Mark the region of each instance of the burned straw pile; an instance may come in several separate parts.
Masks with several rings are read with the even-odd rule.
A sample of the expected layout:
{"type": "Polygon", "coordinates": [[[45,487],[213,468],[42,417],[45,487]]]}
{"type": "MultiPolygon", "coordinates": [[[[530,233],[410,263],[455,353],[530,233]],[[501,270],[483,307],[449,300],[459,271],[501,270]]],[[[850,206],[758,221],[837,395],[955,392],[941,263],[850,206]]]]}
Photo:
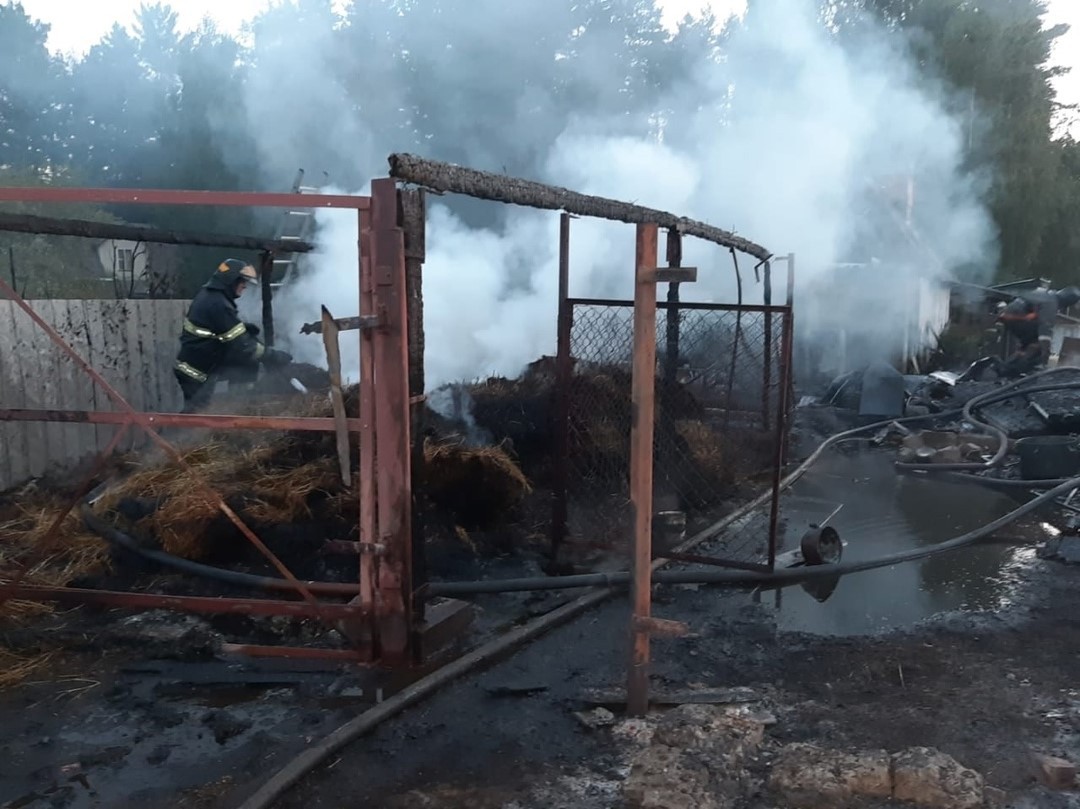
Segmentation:
{"type": "MultiPolygon", "coordinates": [[[[95,510],[141,543],[187,559],[216,562],[258,558],[255,551],[221,509],[211,491],[225,501],[287,564],[311,562],[323,539],[356,539],[359,499],[355,488],[360,450],[352,446],[353,489],[343,486],[333,434],[308,432],[263,433],[234,431],[211,434],[202,442],[181,452],[190,473],[167,458],[134,463],[95,505],[95,510]]],[[[433,507],[442,512],[443,520],[468,530],[500,524],[529,491],[529,484],[516,464],[501,447],[472,447],[450,440],[428,442],[415,479],[425,487],[433,507]]],[[[290,396],[277,401],[276,413],[282,413],[281,403],[288,401],[288,415],[330,417],[333,411],[327,395],[290,396]]],[[[358,417],[358,392],[353,388],[346,390],[346,414],[358,417]]],[[[264,404],[254,412],[269,412],[264,404]]],[[[307,570],[312,576],[324,572],[307,570]]]]}
{"type": "MultiPolygon", "coordinates": [[[[71,510],[62,520],[53,538],[46,541],[51,526],[62,516],[69,500],[63,495],[34,483],[15,491],[7,494],[0,501],[0,579],[11,581],[20,576],[23,584],[56,587],[64,587],[106,571],[109,566],[109,550],[107,544],[87,529],[76,510],[71,510]]],[[[52,604],[9,599],[0,604],[0,629],[16,627],[53,611],[52,604]]]]}
{"type": "MultiPolygon", "coordinates": [[[[62,516],[70,498],[66,494],[32,483],[0,497],[0,581],[9,582],[20,578],[23,584],[53,587],[75,585],[106,572],[110,563],[108,546],[85,528],[76,510],[62,516]],[[59,520],[59,528],[51,539],[47,536],[50,529],[59,520]]],[[[9,598],[0,603],[0,689],[16,685],[46,665],[55,654],[36,642],[33,650],[25,649],[23,642],[10,647],[11,636],[26,627],[37,624],[54,613],[56,608],[54,604],[9,598]]]]}
{"type": "MultiPolygon", "coordinates": [[[[627,484],[630,466],[630,435],[632,422],[631,373],[621,366],[577,364],[565,393],[571,498],[577,491],[591,497],[596,490],[621,491],[627,484]]],[[[690,508],[706,508],[728,495],[740,469],[748,464],[740,447],[713,423],[704,405],[680,384],[657,379],[654,445],[657,482],[683,494],[690,508]]],[[[518,379],[493,377],[466,387],[476,426],[496,441],[504,441],[526,474],[538,484],[549,484],[552,478],[557,437],[555,379],[549,364],[537,361],[518,379]]]]}

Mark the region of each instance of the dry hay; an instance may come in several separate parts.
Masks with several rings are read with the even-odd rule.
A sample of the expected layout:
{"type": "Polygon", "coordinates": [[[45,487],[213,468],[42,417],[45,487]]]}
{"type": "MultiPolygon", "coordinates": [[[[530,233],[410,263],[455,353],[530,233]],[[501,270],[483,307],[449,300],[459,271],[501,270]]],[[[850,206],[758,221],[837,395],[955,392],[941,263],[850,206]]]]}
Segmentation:
{"type": "Polygon", "coordinates": [[[717,493],[734,482],[735,472],[730,441],[722,434],[702,421],[694,420],[682,420],[675,423],[676,433],[685,443],[689,457],[703,484],[717,493]]]}
{"type": "Polygon", "coordinates": [[[490,528],[513,511],[532,490],[532,486],[520,468],[503,448],[495,446],[471,447],[455,442],[438,442],[426,438],[424,446],[424,466],[420,478],[428,497],[436,507],[453,517],[456,525],[465,530],[490,528]]]}
{"type": "MultiPolygon", "coordinates": [[[[64,518],[53,540],[47,547],[44,543],[46,534],[68,503],[58,495],[43,491],[32,484],[5,497],[0,513],[0,576],[9,581],[22,574],[23,583],[51,587],[64,587],[77,580],[103,572],[109,568],[109,550],[106,543],[86,528],[76,509],[72,509],[64,518]]],[[[0,604],[0,623],[7,627],[23,624],[53,611],[52,604],[16,600],[12,599],[0,604]]]]}
{"type": "Polygon", "coordinates": [[[154,537],[166,552],[189,559],[205,559],[217,549],[220,543],[236,541],[235,530],[220,508],[219,497],[243,518],[257,524],[285,524],[311,517],[311,500],[341,487],[335,459],[326,457],[294,465],[289,464],[292,453],[289,443],[280,441],[243,447],[229,441],[219,440],[184,452],[182,456],[190,471],[169,462],[135,471],[98,503],[99,512],[112,512],[124,501],[148,501],[153,504],[148,514],[134,521],[136,530],[154,537]]]}
{"type": "Polygon", "coordinates": [[[25,655],[0,648],[0,690],[16,686],[47,664],[52,658],[52,653],[42,653],[30,655],[25,655]]]}

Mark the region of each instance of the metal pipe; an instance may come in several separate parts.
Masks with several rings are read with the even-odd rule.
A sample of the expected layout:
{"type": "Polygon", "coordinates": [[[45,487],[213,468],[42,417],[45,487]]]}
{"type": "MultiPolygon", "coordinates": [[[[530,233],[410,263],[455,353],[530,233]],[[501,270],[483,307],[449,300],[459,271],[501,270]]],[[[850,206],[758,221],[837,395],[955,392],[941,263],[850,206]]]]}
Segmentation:
{"type": "Polygon", "coordinates": [[[35,601],[54,601],[79,604],[93,604],[108,607],[137,610],[166,609],[185,612],[217,614],[237,614],[257,616],[286,616],[300,618],[320,618],[324,620],[337,620],[359,616],[362,612],[358,606],[320,602],[314,605],[301,602],[263,599],[244,599],[213,597],[183,596],[85,589],[65,587],[49,587],[30,585],[11,586],[14,599],[35,601]]]}
{"type": "MultiPolygon", "coordinates": [[[[772,384],[772,313],[766,312],[764,316],[764,351],[763,374],[762,409],[763,429],[767,432],[770,428],[770,391],[772,384]]],[[[763,268],[764,282],[763,297],[766,308],[772,305],[771,261],[765,260],[763,268]]]]}
{"type": "MultiPolygon", "coordinates": [[[[137,189],[36,187],[0,187],[0,202],[78,203],[206,206],[292,208],[297,207],[297,195],[293,193],[279,193],[137,189]]],[[[371,197],[357,196],[311,194],[303,196],[304,208],[339,208],[365,210],[371,206],[371,197]]]]}
{"type": "Polygon", "coordinates": [[[273,289],[272,285],[274,260],[275,252],[268,250],[262,254],[259,269],[261,293],[263,342],[268,347],[273,347],[275,342],[273,307],[273,289]]]}
{"type": "MultiPolygon", "coordinates": [[[[767,573],[728,570],[682,571],[664,571],[655,573],[650,579],[653,584],[702,584],[744,586],[786,586],[819,579],[836,577],[883,568],[906,562],[919,560],[966,547],[993,535],[997,530],[1016,521],[1050,502],[1055,498],[1080,488],[1080,477],[1069,479],[1009,513],[979,528],[943,542],[862,561],[784,569],[767,573]]],[[[429,591],[431,595],[447,596],[500,592],[521,592],[539,590],[572,589],[583,587],[625,587],[632,579],[628,572],[588,574],[566,577],[504,580],[500,582],[447,582],[434,587],[429,591]]]]}
{"type": "MultiPolygon", "coordinates": [[[[334,432],[337,427],[333,418],[311,417],[253,416],[139,412],[138,416],[151,426],[159,428],[171,427],[197,429],[230,430],[237,429],[315,432],[334,432]]],[[[131,415],[122,411],[87,411],[40,409],[0,409],[0,421],[31,422],[52,422],[84,424],[115,425],[119,426],[133,422],[131,415]]],[[[361,427],[360,419],[346,419],[350,431],[358,431],[361,427]]]]}
{"type": "MultiPolygon", "coordinates": [[[[723,311],[753,313],[761,313],[784,314],[788,307],[780,305],[731,304],[698,303],[692,302],[681,302],[676,305],[678,309],[688,311],[707,311],[712,312],[723,311]]],[[[634,305],[632,301],[617,299],[589,298],[571,297],[570,304],[577,306],[600,306],[612,308],[630,308],[634,305]]],[[[657,309],[666,311],[674,306],[666,302],[657,302],[657,309]]]]}
{"type": "MultiPolygon", "coordinates": [[[[664,378],[667,385],[672,386],[676,384],[680,351],[680,286],[678,282],[669,282],[667,291],[666,324],[666,335],[664,378]]],[[[666,236],[666,260],[669,268],[677,268],[682,266],[682,248],[681,233],[675,229],[668,229],[666,236]]]]}
{"type": "Polygon", "coordinates": [[[572,382],[571,347],[573,310],[569,300],[570,214],[563,212],[560,217],[557,341],[556,354],[555,409],[556,444],[554,460],[551,543],[551,564],[557,565],[559,552],[567,534],[568,508],[570,386],[572,382]]]}
{"type": "Polygon", "coordinates": [[[727,383],[723,424],[723,428],[726,433],[729,425],[732,408],[732,402],[737,364],[739,342],[741,337],[742,315],[744,311],[743,304],[743,287],[741,273],[736,252],[732,248],[731,253],[735,276],[737,292],[737,304],[735,330],[733,335],[731,356],[727,383]]]}
{"type": "Polygon", "coordinates": [[[780,487],[785,461],[789,405],[788,398],[791,388],[792,321],[790,311],[782,320],[780,385],[777,400],[778,400],[774,464],[772,478],[772,500],[770,508],[768,546],[768,566],[770,571],[774,570],[777,550],[780,497],[780,487]]]}

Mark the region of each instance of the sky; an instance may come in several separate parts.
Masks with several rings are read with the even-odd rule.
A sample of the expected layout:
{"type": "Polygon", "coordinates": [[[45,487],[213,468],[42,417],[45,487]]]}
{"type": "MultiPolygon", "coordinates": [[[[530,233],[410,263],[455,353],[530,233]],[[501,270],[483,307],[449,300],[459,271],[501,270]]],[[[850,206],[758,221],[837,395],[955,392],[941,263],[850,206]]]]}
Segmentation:
{"type": "MultiPolygon", "coordinates": [[[[54,51],[77,54],[85,53],[116,22],[129,25],[141,0],[21,0],[29,14],[52,25],[49,44],[54,51]]],[[[1080,104],[1080,0],[1047,0],[1049,24],[1068,23],[1073,29],[1058,41],[1053,61],[1073,69],[1073,75],[1059,78],[1056,89],[1062,103],[1080,104]]],[[[205,16],[211,16],[222,29],[236,33],[243,23],[269,4],[269,0],[170,0],[170,4],[178,13],[181,27],[193,28],[205,16]]],[[[745,9],[745,0],[660,0],[670,24],[685,14],[698,12],[703,6],[710,6],[722,18],[745,9]]]]}

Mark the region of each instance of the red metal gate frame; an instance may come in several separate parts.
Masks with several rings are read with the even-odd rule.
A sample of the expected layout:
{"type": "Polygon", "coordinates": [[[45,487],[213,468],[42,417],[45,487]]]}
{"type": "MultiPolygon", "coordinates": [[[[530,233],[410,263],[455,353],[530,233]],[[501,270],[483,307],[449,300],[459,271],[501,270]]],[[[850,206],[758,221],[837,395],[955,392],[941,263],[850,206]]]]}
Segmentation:
{"type": "MultiPolygon", "coordinates": [[[[286,579],[282,587],[301,597],[307,604],[266,599],[201,598],[138,593],[39,587],[23,584],[33,560],[0,587],[0,603],[10,598],[73,601],[140,610],[161,608],[191,611],[315,617],[343,629],[358,647],[353,660],[397,664],[410,661],[413,644],[411,577],[409,415],[404,236],[398,224],[398,190],[394,179],[373,180],[371,196],[305,195],[304,207],[356,210],[359,230],[360,314],[374,316],[374,327],[361,330],[360,415],[346,424],[359,437],[360,461],[359,579],[355,588],[324,582],[301,582],[199,475],[193,475],[205,494],[286,579]],[[338,595],[356,594],[349,606],[318,600],[313,591],[338,595]]],[[[127,429],[137,426],[189,474],[195,474],[174,445],[158,435],[161,427],[335,431],[334,419],[149,413],[136,410],[9,285],[0,278],[0,291],[26,313],[57,347],[101,388],[120,411],[0,410],[0,420],[116,425],[120,428],[61,515],[56,518],[36,550],[41,558],[56,544],[63,519],[80,501],[127,429]]],[[[295,194],[129,189],[0,187],[0,201],[13,202],[180,205],[291,208],[297,205],[295,194]]],[[[326,650],[327,655],[341,660],[341,651],[326,650]]]]}

